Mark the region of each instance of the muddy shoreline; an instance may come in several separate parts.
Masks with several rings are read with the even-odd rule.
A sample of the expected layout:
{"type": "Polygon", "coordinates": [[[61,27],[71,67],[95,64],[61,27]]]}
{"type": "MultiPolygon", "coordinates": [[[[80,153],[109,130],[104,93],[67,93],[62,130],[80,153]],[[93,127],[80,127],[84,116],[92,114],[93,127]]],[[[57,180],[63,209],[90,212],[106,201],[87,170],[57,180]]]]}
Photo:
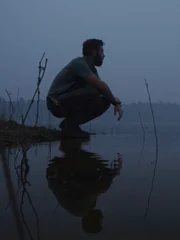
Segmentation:
{"type": "Polygon", "coordinates": [[[0,120],[0,144],[1,148],[6,147],[10,147],[17,146],[23,144],[30,144],[37,143],[54,141],[59,140],[61,139],[60,135],[61,131],[59,130],[54,129],[50,129],[43,127],[36,127],[24,126],[19,124],[14,121],[8,121],[0,120]]]}

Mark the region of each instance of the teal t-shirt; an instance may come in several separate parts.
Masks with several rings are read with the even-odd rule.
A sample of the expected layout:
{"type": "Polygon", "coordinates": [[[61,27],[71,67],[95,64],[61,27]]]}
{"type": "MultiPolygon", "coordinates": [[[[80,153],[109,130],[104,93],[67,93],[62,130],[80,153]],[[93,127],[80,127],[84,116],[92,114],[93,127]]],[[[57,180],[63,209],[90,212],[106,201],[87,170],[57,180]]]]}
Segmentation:
{"type": "Polygon", "coordinates": [[[53,81],[50,87],[48,92],[48,96],[55,96],[63,94],[74,90],[78,88],[81,88],[90,86],[83,78],[91,74],[95,74],[98,78],[99,77],[98,73],[90,58],[86,57],[77,57],[67,64],[57,75],[53,81]]]}

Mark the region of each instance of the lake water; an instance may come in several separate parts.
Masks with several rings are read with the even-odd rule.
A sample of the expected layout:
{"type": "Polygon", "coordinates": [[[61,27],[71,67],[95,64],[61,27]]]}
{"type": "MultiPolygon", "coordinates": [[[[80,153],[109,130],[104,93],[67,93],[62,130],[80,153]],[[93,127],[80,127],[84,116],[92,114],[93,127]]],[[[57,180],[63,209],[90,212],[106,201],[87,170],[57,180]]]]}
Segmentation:
{"type": "MultiPolygon", "coordinates": [[[[82,239],[121,239],[127,236],[143,236],[143,239],[150,239],[155,236],[173,236],[173,232],[178,238],[180,218],[180,136],[174,133],[170,135],[159,136],[159,153],[154,180],[153,176],[156,160],[155,139],[153,133],[146,136],[145,146],[142,153],[143,142],[141,134],[137,135],[125,134],[118,136],[99,135],[91,137],[89,142],[82,142],[75,140],[58,142],[33,146],[29,149],[23,148],[24,158],[21,150],[17,156],[18,149],[11,149],[7,157],[3,159],[9,167],[19,213],[20,223],[24,230],[25,239],[69,239],[73,238],[82,239]]],[[[0,172],[0,240],[19,239],[12,209],[12,201],[10,203],[4,175],[4,166],[1,159],[0,172]]]]}

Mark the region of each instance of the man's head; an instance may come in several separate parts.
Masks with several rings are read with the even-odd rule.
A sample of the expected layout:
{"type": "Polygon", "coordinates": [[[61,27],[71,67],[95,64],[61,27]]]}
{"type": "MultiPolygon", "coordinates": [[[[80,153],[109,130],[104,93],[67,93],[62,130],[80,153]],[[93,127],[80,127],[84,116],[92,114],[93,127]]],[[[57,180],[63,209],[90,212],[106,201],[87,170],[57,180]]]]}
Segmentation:
{"type": "Polygon", "coordinates": [[[83,48],[82,50],[83,56],[90,57],[94,58],[93,59],[94,65],[97,66],[101,66],[103,64],[103,60],[105,56],[104,53],[104,48],[103,50],[104,42],[102,40],[96,39],[90,39],[86,40],[83,44],[83,48]]]}

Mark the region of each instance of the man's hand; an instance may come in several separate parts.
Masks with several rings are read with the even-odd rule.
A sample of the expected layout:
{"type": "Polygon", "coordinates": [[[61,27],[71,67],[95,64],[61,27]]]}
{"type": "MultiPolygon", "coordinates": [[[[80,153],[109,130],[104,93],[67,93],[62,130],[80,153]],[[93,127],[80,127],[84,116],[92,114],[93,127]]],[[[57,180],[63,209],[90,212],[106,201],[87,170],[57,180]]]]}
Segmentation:
{"type": "Polygon", "coordinates": [[[116,104],[118,105],[115,105],[114,110],[114,115],[118,114],[118,121],[122,118],[123,114],[122,107],[120,104],[116,104]]]}

